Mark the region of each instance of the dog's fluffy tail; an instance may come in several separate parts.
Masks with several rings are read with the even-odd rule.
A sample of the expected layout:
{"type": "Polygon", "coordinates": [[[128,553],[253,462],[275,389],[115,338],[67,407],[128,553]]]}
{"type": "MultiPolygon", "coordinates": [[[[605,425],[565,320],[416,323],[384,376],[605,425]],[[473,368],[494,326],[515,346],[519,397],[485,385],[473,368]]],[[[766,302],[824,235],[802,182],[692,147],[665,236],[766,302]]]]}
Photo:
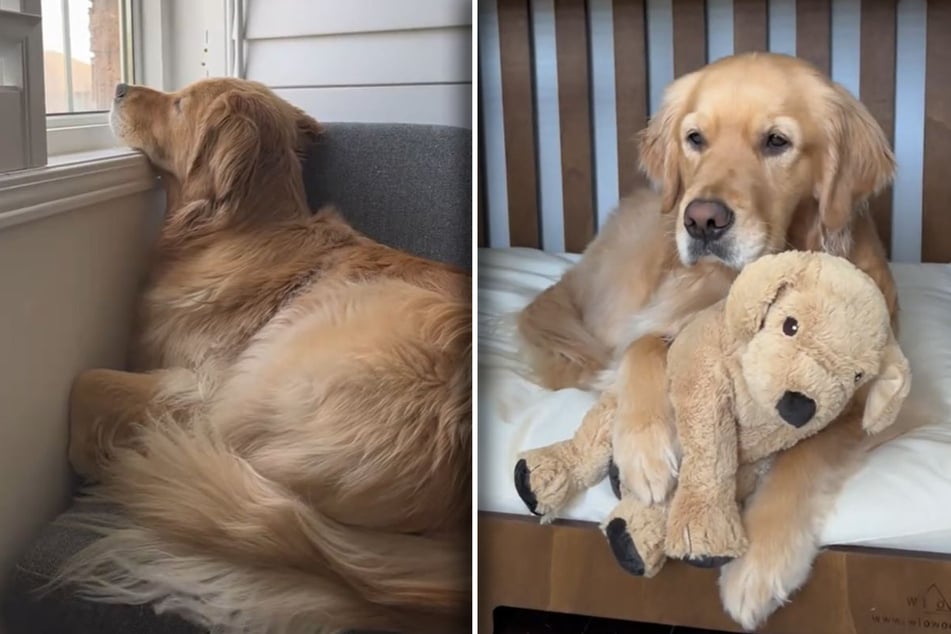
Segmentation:
{"type": "Polygon", "coordinates": [[[568,278],[566,277],[541,293],[519,314],[518,328],[528,360],[537,379],[545,388],[554,389],[571,387],[590,388],[603,370],[607,369],[611,360],[611,350],[586,329],[580,310],[572,297],[568,278]]]}
{"type": "Polygon", "coordinates": [[[164,425],[148,433],[148,458],[129,450],[113,463],[117,469],[95,493],[96,497],[121,504],[125,512],[122,518],[96,527],[102,538],[70,560],[55,582],[75,585],[82,594],[103,602],[154,603],[158,609],[174,611],[217,631],[283,633],[312,632],[318,625],[331,632],[354,628],[422,630],[468,620],[469,582],[468,547],[455,541],[342,526],[316,509],[319,499],[307,503],[263,476],[207,433],[164,425]]]}

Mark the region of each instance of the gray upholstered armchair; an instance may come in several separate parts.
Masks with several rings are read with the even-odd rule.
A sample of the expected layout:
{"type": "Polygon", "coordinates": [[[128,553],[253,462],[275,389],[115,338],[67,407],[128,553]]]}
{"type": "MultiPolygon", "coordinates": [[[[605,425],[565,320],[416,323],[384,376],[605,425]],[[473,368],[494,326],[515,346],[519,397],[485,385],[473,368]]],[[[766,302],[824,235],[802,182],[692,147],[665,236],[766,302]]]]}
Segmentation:
{"type": "MultiPolygon", "coordinates": [[[[329,123],[326,133],[305,162],[304,177],[311,208],[331,203],[361,231],[383,243],[429,258],[471,269],[471,131],[441,126],[329,123]]],[[[78,501],[43,530],[9,574],[3,599],[2,621],[6,634],[196,634],[202,630],[171,615],[157,615],[151,606],[113,606],[86,602],[64,589],[39,597],[34,591],[47,582],[62,562],[92,539],[92,534],[64,526],[63,521],[78,512],[109,513],[113,510],[78,501]]]]}

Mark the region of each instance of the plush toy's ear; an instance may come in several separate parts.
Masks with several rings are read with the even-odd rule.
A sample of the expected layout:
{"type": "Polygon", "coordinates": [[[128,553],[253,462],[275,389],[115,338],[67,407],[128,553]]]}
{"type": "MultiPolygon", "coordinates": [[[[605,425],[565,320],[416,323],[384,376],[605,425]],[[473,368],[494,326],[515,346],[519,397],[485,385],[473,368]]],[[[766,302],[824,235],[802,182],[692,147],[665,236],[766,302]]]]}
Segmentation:
{"type": "Polygon", "coordinates": [[[890,333],[878,375],[869,385],[863,418],[863,429],[871,435],[880,432],[895,422],[904,401],[909,393],[911,385],[911,373],[909,363],[899,346],[893,334],[890,333]]]}
{"type": "Polygon", "coordinates": [[[680,152],[679,125],[685,113],[688,97],[698,78],[698,73],[690,73],[679,78],[666,88],[661,106],[638,136],[639,153],[641,169],[661,192],[661,210],[665,213],[673,209],[680,195],[681,185],[678,165],[680,152]]]}
{"type": "Polygon", "coordinates": [[[761,327],[770,308],[784,291],[797,285],[800,281],[805,271],[816,260],[803,253],[791,251],[773,255],[767,255],[746,266],[734,282],[727,297],[725,306],[726,322],[732,338],[737,341],[748,341],[761,327]]]}

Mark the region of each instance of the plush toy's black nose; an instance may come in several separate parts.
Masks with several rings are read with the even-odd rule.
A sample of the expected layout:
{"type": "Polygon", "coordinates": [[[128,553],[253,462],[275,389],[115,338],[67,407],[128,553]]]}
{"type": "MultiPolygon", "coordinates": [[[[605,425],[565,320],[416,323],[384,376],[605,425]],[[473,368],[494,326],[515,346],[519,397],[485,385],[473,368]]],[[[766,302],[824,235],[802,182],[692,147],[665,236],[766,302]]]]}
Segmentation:
{"type": "Polygon", "coordinates": [[[783,420],[797,428],[801,427],[810,421],[815,414],[816,410],[816,404],[814,400],[798,392],[786,391],[777,403],[776,407],[783,420]]]}

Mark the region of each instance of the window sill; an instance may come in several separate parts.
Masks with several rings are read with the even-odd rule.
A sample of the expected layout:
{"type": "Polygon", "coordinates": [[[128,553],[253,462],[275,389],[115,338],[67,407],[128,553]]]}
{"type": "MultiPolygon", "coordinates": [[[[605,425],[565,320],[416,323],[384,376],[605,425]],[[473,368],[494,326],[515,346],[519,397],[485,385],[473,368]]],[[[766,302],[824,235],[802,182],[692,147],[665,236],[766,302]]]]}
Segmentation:
{"type": "Polygon", "coordinates": [[[53,156],[46,167],[29,169],[0,174],[0,229],[36,220],[121,197],[150,190],[156,186],[157,179],[143,154],[126,148],[99,150],[53,156]]]}
{"type": "Polygon", "coordinates": [[[84,151],[108,149],[117,149],[117,142],[108,122],[107,115],[103,113],[83,113],[75,115],[56,115],[47,117],[47,151],[50,158],[66,154],[71,154],[84,151]]]}

